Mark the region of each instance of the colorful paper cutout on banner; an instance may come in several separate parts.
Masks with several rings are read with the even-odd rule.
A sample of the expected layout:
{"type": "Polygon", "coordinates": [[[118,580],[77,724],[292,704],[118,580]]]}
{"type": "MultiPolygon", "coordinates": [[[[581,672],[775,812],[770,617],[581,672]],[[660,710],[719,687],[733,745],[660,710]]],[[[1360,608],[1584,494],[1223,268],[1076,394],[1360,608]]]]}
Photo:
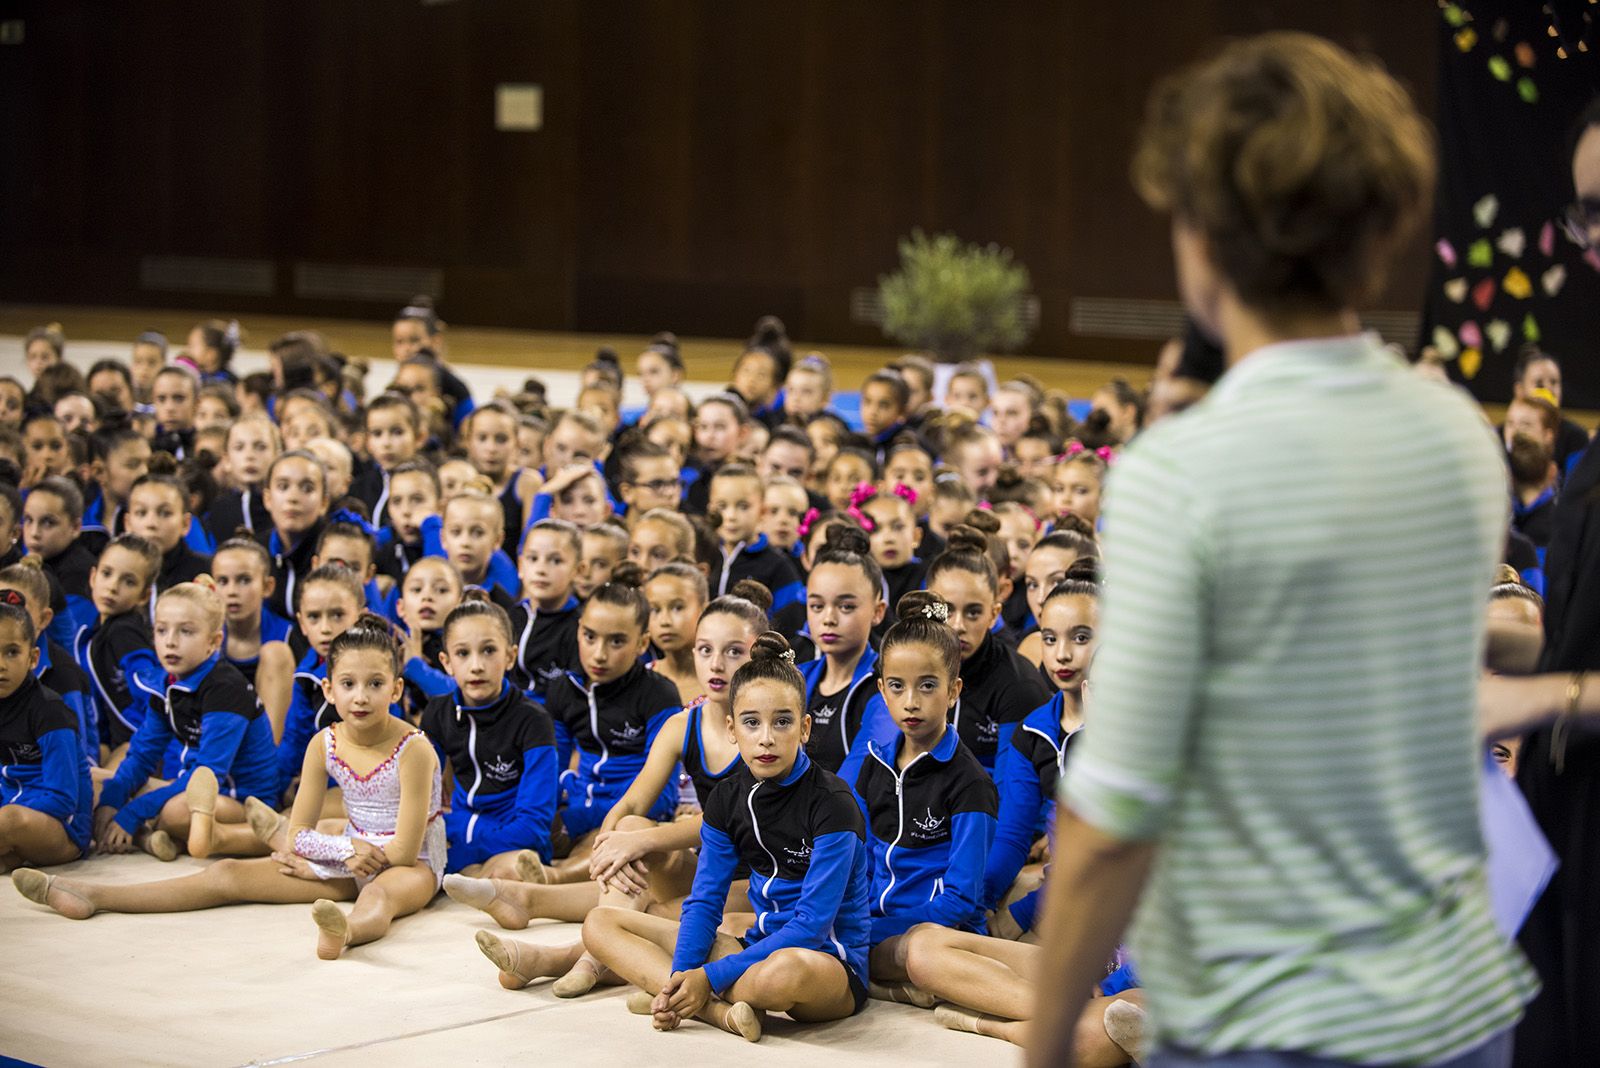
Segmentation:
{"type": "Polygon", "coordinates": [[[1518,267],[1512,267],[1504,277],[1503,288],[1508,295],[1519,300],[1526,299],[1532,295],[1533,289],[1531,281],[1525,272],[1518,267]]]}
{"type": "Polygon", "coordinates": [[[1456,3],[1447,3],[1442,10],[1443,16],[1448,24],[1453,27],[1462,27],[1468,20],[1468,16],[1456,3]]]}
{"type": "Polygon", "coordinates": [[[1444,326],[1440,325],[1435,327],[1432,338],[1433,345],[1446,360],[1454,358],[1460,352],[1460,347],[1454,335],[1444,326]]]}
{"type": "Polygon", "coordinates": [[[1470,320],[1462,324],[1458,332],[1459,339],[1464,349],[1481,348],[1483,341],[1483,336],[1480,328],[1476,322],[1470,320]]]}
{"type": "Polygon", "coordinates": [[[1535,83],[1529,78],[1525,76],[1517,80],[1516,88],[1519,95],[1524,102],[1530,104],[1538,103],[1539,95],[1535,83]]]}
{"type": "Polygon", "coordinates": [[[1463,376],[1468,379],[1473,379],[1481,368],[1482,360],[1482,352],[1476,348],[1467,348],[1460,354],[1458,365],[1463,376]]]}
{"type": "Polygon", "coordinates": [[[1474,267],[1485,268],[1492,265],[1493,255],[1493,249],[1489,240],[1485,238],[1476,241],[1469,247],[1467,259],[1469,264],[1474,267]]]}
{"type": "Polygon", "coordinates": [[[1541,228],[1539,239],[1539,249],[1544,256],[1549,257],[1554,254],[1555,240],[1555,225],[1547,220],[1541,228]]]}
{"type": "Polygon", "coordinates": [[[1593,268],[1597,271],[1600,271],[1600,251],[1590,248],[1585,251],[1582,258],[1593,268]]]}
{"type": "Polygon", "coordinates": [[[1480,228],[1487,229],[1492,225],[1497,214],[1499,205],[1497,197],[1491,193],[1481,198],[1474,204],[1472,209],[1475,221],[1480,228]]]}
{"type": "Polygon", "coordinates": [[[1441,261],[1448,267],[1453,268],[1457,263],[1457,254],[1453,246],[1448,240],[1442,238],[1436,243],[1435,250],[1441,261]]]}
{"type": "Polygon", "coordinates": [[[1543,290],[1547,296],[1554,297],[1560,292],[1566,279],[1566,270],[1564,265],[1556,264],[1544,272],[1540,279],[1543,290]]]}
{"type": "Polygon", "coordinates": [[[1532,69],[1536,64],[1536,55],[1531,45],[1526,42],[1519,42],[1513,50],[1519,65],[1526,69],[1532,69]]]}
{"type": "Polygon", "coordinates": [[[1447,281],[1444,285],[1443,290],[1448,299],[1454,303],[1461,303],[1467,297],[1469,285],[1465,278],[1456,278],[1447,281]]]}
{"type": "Polygon", "coordinates": [[[1478,38],[1476,30],[1469,26],[1458,30],[1454,37],[1455,43],[1459,50],[1464,53],[1470,52],[1477,42],[1478,38]]]}
{"type": "Polygon", "coordinates": [[[1502,233],[1497,243],[1497,248],[1511,259],[1520,259],[1526,247],[1526,237],[1524,231],[1520,228],[1511,228],[1502,233]]]}
{"type": "Polygon", "coordinates": [[[1497,284],[1493,278],[1487,278],[1480,281],[1472,290],[1472,298],[1475,305],[1482,311],[1487,311],[1494,299],[1497,284]]]}
{"type": "Polygon", "coordinates": [[[1508,321],[1496,319],[1488,324],[1485,331],[1492,347],[1497,353],[1504,351],[1511,339],[1512,329],[1508,321]]]}
{"type": "Polygon", "coordinates": [[[1524,318],[1522,330],[1524,340],[1530,343],[1536,343],[1540,341],[1542,336],[1539,325],[1535,317],[1530,313],[1524,318]]]}
{"type": "Polygon", "coordinates": [[[1503,82],[1509,81],[1512,75],[1512,69],[1510,64],[1503,56],[1497,55],[1490,58],[1488,62],[1488,67],[1492,77],[1503,82]]]}

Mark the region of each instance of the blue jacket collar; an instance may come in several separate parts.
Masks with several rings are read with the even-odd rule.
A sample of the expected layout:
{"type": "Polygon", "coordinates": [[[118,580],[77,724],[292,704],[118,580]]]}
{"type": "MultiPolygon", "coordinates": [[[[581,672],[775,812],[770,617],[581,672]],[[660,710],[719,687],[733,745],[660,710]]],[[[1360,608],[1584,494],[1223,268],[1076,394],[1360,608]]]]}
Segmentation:
{"type": "Polygon", "coordinates": [[[744,544],[740,550],[741,554],[751,554],[760,552],[766,549],[769,543],[765,534],[759,534],[755,539],[744,544]]]}
{"type": "Polygon", "coordinates": [[[37,640],[37,646],[39,650],[39,659],[34,672],[35,677],[40,677],[51,668],[51,663],[48,637],[43,633],[39,633],[37,640]]]}
{"type": "Polygon", "coordinates": [[[800,778],[809,768],[811,764],[810,758],[803,747],[799,751],[797,758],[790,772],[776,784],[780,787],[788,787],[800,778]]]}
{"type": "Polygon", "coordinates": [[[1553,486],[1546,489],[1533,501],[1525,505],[1521,501],[1514,493],[1512,501],[1514,515],[1520,517],[1528,515],[1555,499],[1556,492],[1553,486]]]}
{"type": "Polygon", "coordinates": [[[470,705],[463,703],[463,693],[458,685],[453,692],[457,712],[476,712],[495,708],[507,702],[512,693],[513,689],[508,679],[503,679],[501,691],[493,700],[481,705],[470,705]]]}
{"type": "MultiPolygon", "coordinates": [[[[959,743],[959,734],[953,727],[947,726],[942,738],[927,755],[936,762],[945,763],[952,758],[959,743]]],[[[894,769],[899,749],[904,745],[904,734],[898,734],[894,740],[888,744],[887,749],[875,741],[869,740],[868,745],[873,754],[890,767],[894,769]]]]}
{"type": "MultiPolygon", "coordinates": [[[[826,656],[820,655],[816,658],[799,665],[799,669],[807,684],[809,698],[810,694],[820,682],[826,672],[826,656]]],[[[851,689],[875,669],[879,653],[868,643],[853,672],[850,684],[851,689]]]]}
{"type": "Polygon", "coordinates": [[[201,684],[221,659],[220,648],[197,667],[184,676],[172,678],[169,684],[169,688],[186,692],[192,692],[201,684]]]}

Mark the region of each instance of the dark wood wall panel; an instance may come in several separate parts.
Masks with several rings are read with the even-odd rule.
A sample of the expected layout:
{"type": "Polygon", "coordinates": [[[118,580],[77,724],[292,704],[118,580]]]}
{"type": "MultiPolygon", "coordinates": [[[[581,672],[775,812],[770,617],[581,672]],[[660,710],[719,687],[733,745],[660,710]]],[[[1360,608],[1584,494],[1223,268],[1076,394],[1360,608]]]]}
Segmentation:
{"type": "MultiPolygon", "coordinates": [[[[875,329],[850,321],[849,294],[894,266],[896,239],[916,226],[1009,245],[1029,268],[1044,311],[1035,352],[1126,359],[1151,347],[1071,336],[1067,323],[1073,297],[1173,297],[1165,226],[1142,208],[1127,182],[1127,163],[1144,101],[1155,79],[1226,36],[1282,27],[1308,28],[1381,55],[1431,109],[1433,6],[1380,0],[1193,1],[1130,13],[1125,5],[1037,0],[735,4],[710,0],[463,0],[439,5],[397,0],[182,0],[145,4],[59,0],[0,0],[0,16],[26,20],[26,44],[0,49],[0,299],[186,306],[384,317],[392,303],[295,298],[290,280],[295,262],[441,269],[447,318],[536,328],[741,333],[764,311],[784,315],[796,336],[819,341],[873,341],[875,329]],[[142,290],[138,264],[146,254],[272,260],[278,292],[260,299],[142,290]],[[531,135],[493,129],[493,89],[500,82],[538,82],[545,90],[545,128],[531,135]]],[[[1427,267],[1420,241],[1384,299],[1385,307],[1413,307],[1427,267]]]]}

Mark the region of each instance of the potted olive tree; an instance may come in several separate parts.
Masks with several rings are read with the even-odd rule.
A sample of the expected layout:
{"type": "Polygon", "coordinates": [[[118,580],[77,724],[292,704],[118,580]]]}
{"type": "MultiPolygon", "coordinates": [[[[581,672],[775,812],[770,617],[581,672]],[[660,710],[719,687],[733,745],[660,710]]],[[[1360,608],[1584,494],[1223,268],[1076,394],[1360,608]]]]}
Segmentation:
{"type": "Polygon", "coordinates": [[[1015,261],[1011,251],[994,244],[982,246],[962,241],[953,234],[927,235],[917,229],[899,244],[900,262],[899,270],[878,280],[883,332],[891,339],[930,354],[939,366],[934,395],[940,399],[956,364],[978,361],[993,389],[993,370],[983,354],[1014,350],[1027,342],[1037,321],[1037,304],[1030,292],[1030,280],[1026,268],[1015,261]]]}

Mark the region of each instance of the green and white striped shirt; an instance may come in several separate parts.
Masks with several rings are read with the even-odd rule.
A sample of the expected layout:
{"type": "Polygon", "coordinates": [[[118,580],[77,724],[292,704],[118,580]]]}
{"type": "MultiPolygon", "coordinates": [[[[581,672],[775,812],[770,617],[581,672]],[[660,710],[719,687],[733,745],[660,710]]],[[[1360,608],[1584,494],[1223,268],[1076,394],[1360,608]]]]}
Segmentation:
{"type": "Polygon", "coordinates": [[[1252,1049],[1302,1052],[1363,1063],[1427,1064],[1476,1046],[1516,1022],[1537,984],[1521,955],[1498,934],[1490,911],[1477,809],[1481,747],[1475,729],[1475,691],[1483,645],[1486,590],[1501,553],[1509,502],[1504,464],[1479,411],[1458,390],[1416,377],[1370,336],[1272,345],[1240,361],[1199,406],[1141,435],[1115,468],[1107,492],[1102,639],[1090,677],[1084,742],[1074,750],[1061,793],[1077,814],[1114,838],[1157,841],[1157,860],[1129,939],[1161,1041],[1207,1053],[1252,1049]]]}

